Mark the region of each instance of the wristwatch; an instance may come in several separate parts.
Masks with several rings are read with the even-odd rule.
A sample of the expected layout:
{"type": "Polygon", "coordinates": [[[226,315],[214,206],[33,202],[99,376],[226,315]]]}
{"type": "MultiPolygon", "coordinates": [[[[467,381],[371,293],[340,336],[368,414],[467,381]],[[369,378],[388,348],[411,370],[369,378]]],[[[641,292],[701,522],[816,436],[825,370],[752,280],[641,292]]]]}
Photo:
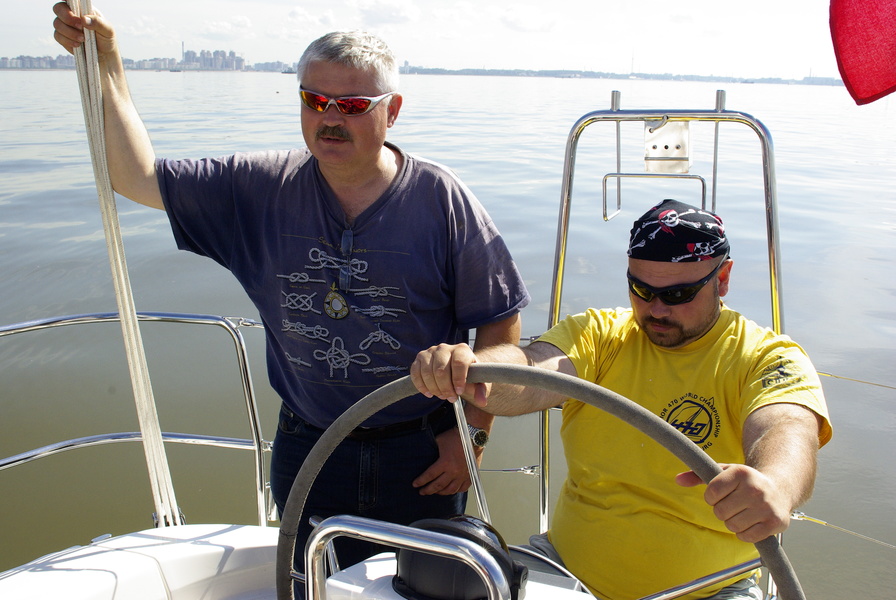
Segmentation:
{"type": "Polygon", "coordinates": [[[488,442],[489,438],[488,432],[484,429],[476,427],[468,423],[468,428],[471,440],[473,445],[479,448],[484,448],[488,442]]]}

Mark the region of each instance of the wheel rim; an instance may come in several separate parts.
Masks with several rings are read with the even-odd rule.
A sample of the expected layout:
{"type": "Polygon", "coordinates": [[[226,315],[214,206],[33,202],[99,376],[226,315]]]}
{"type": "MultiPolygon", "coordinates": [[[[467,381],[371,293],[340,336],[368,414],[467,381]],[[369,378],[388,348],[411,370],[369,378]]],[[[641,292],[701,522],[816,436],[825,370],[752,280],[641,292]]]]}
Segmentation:
{"type": "MultiPolygon", "coordinates": [[[[634,402],[605,388],[575,377],[542,369],[512,365],[490,364],[475,364],[470,367],[467,382],[512,383],[549,390],[594,406],[615,416],[653,438],[680,459],[706,483],[721,472],[721,467],[700,448],[662,419],[634,402]]],[[[294,600],[292,573],[298,525],[311,485],[328,457],[353,429],[384,408],[418,392],[407,375],[382,387],[361,399],[346,411],[325,431],[304,462],[293,484],[282,514],[276,561],[276,583],[278,600],[294,600]]],[[[805,600],[805,596],[790,562],[774,535],[755,544],[763,563],[776,583],[781,600],[805,600]]]]}

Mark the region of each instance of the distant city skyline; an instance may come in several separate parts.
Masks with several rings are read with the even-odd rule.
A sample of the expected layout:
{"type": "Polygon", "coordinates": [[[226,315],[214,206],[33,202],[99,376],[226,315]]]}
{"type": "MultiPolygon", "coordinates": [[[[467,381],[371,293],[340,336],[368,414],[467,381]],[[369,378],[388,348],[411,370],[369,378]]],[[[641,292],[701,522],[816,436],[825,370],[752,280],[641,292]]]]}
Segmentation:
{"type": "MultiPolygon", "coordinates": [[[[331,30],[364,29],[379,34],[389,43],[401,63],[447,69],[485,69],[572,70],[609,72],[676,73],[751,78],[839,77],[828,25],[828,3],[821,0],[755,0],[748,5],[714,0],[611,2],[607,0],[557,0],[548,4],[540,0],[483,0],[440,3],[411,0],[335,0],[312,7],[300,0],[259,0],[248,5],[219,0],[215,3],[162,0],[149,4],[118,0],[100,0],[97,5],[116,27],[123,55],[145,59],[180,56],[181,43],[193,48],[231,48],[249,64],[280,61],[293,64],[310,41],[331,30]]],[[[60,48],[52,38],[52,3],[22,2],[0,37],[0,56],[55,56],[60,48]]]]}
{"type": "MultiPolygon", "coordinates": [[[[404,74],[527,76],[599,78],[621,78],[634,77],[650,79],[705,81],[747,81],[751,83],[794,83],[814,85],[843,85],[839,77],[817,77],[811,76],[795,79],[773,77],[759,78],[747,78],[679,73],[649,73],[633,72],[617,73],[604,71],[509,69],[448,69],[411,64],[406,61],[399,69],[404,74]]],[[[297,62],[274,61],[258,63],[251,63],[238,56],[235,51],[212,50],[184,50],[181,59],[171,58],[133,59],[122,57],[125,68],[134,70],[219,71],[253,71],[295,73],[297,62]]],[[[75,69],[75,58],[67,53],[55,56],[34,57],[30,56],[0,57],[0,70],[11,69],[75,69]]]]}

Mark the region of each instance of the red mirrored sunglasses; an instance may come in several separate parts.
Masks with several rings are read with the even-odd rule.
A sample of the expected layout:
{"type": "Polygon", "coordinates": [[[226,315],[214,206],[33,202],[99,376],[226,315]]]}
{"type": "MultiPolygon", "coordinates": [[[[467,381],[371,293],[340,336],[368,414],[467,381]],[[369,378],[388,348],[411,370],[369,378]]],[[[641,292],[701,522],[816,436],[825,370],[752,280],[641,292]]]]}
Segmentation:
{"type": "Polygon", "coordinates": [[[339,112],[348,116],[356,116],[365,114],[377,106],[377,104],[386,98],[394,94],[396,92],[389,92],[375,97],[355,96],[347,96],[332,98],[319,93],[302,88],[300,88],[300,96],[304,105],[313,110],[319,112],[324,112],[328,109],[330,105],[335,105],[339,112]]]}

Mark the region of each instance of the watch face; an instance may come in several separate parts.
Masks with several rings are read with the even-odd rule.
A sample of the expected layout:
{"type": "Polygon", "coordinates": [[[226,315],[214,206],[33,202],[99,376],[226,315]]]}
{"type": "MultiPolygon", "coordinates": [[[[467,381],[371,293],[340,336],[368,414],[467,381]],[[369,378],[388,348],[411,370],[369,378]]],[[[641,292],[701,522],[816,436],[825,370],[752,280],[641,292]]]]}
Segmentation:
{"type": "Polygon", "coordinates": [[[471,439],[473,444],[480,447],[485,446],[488,441],[488,435],[486,431],[482,429],[478,429],[472,432],[471,439]]]}

